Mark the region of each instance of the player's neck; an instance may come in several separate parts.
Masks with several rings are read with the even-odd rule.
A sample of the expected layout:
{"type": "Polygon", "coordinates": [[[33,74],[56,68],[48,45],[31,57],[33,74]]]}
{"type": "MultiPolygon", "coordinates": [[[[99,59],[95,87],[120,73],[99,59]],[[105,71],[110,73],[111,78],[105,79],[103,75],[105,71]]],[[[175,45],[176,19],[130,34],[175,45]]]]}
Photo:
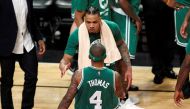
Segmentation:
{"type": "Polygon", "coordinates": [[[104,63],[102,62],[92,62],[92,66],[96,68],[100,68],[104,67],[104,63]]]}

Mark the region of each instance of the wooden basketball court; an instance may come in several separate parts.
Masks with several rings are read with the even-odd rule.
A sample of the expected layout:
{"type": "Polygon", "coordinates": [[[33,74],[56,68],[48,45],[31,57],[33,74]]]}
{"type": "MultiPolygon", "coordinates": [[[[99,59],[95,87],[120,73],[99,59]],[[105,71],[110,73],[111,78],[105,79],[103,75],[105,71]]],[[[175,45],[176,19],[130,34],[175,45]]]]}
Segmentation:
{"type": "MultiPolygon", "coordinates": [[[[190,107],[190,99],[183,101],[183,106],[179,108],[174,104],[173,99],[174,89],[176,81],[177,80],[168,79],[166,78],[162,84],[158,85],[154,84],[152,80],[154,76],[151,72],[151,67],[143,67],[138,66],[133,67],[133,84],[139,86],[140,90],[141,91],[132,91],[128,93],[130,94],[128,95],[137,97],[140,99],[140,103],[137,105],[146,109],[189,109],[190,107]]],[[[34,109],[56,109],[62,98],[66,92],[70,83],[70,80],[71,76],[67,74],[62,78],[60,77],[59,64],[57,63],[39,63],[39,72],[38,81],[35,99],[35,104],[34,109]]],[[[22,70],[20,68],[18,64],[16,64],[15,74],[14,79],[14,86],[12,90],[15,109],[20,109],[21,105],[21,100],[23,85],[24,74],[22,70]]],[[[74,109],[73,106],[73,102],[69,109],[74,109]]],[[[179,71],[179,68],[177,68],[173,69],[177,72],[179,71]]]]}

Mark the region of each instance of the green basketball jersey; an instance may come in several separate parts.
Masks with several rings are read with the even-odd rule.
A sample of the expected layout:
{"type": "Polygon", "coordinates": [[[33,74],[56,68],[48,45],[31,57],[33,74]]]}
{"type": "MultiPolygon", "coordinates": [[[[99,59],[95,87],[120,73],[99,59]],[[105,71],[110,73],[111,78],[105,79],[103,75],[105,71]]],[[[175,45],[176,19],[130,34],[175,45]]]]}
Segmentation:
{"type": "MultiPolygon", "coordinates": [[[[183,38],[180,33],[180,29],[184,21],[184,19],[189,9],[185,7],[185,8],[179,10],[174,12],[174,16],[175,20],[174,18],[175,22],[175,31],[176,43],[181,46],[184,47],[186,47],[189,39],[190,37],[190,31],[188,31],[187,32],[188,34],[187,38],[183,38]]],[[[190,26],[190,25],[189,25],[187,30],[189,30],[190,26]]]]}
{"type": "Polygon", "coordinates": [[[178,2],[187,6],[190,6],[190,0],[176,0],[176,2],[178,2]]]}
{"type": "Polygon", "coordinates": [[[80,83],[78,87],[77,95],[75,97],[75,109],[113,109],[118,104],[114,104],[114,103],[113,99],[115,95],[114,91],[115,87],[115,74],[112,70],[105,67],[101,69],[97,69],[94,67],[87,67],[83,69],[82,74],[82,78],[80,83]]]}
{"type": "MultiPolygon", "coordinates": [[[[123,40],[124,38],[127,45],[129,52],[130,58],[132,59],[136,58],[135,57],[137,46],[138,37],[136,33],[137,31],[136,26],[131,20],[129,16],[125,14],[125,13],[120,7],[118,1],[120,0],[113,0],[112,3],[113,1],[113,5],[112,20],[116,23],[117,23],[121,31],[123,38],[123,40]]],[[[140,10],[139,8],[141,0],[129,0],[129,2],[132,7],[132,8],[136,15],[138,15],[138,14],[140,10]]]]}
{"type": "Polygon", "coordinates": [[[103,18],[101,19],[111,20],[111,14],[110,9],[111,5],[110,2],[111,4],[110,0],[77,0],[77,2],[76,9],[80,11],[85,11],[91,6],[93,6],[99,9],[101,17],[103,18]]]}

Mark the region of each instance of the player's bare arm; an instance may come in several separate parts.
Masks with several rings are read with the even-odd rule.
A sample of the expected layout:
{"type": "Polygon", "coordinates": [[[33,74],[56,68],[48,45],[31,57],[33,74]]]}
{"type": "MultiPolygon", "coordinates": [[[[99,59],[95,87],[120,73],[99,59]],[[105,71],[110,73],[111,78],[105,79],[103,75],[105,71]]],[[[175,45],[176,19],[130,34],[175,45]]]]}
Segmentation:
{"type": "Polygon", "coordinates": [[[122,57],[122,59],[128,67],[131,67],[131,65],[129,53],[127,46],[124,41],[125,40],[120,40],[116,42],[119,50],[122,57]]]}
{"type": "Polygon", "coordinates": [[[75,11],[75,17],[74,21],[76,24],[78,28],[80,25],[81,24],[84,22],[83,17],[84,19],[85,12],[83,11],[77,11],[79,10],[75,11]]]}
{"type": "Polygon", "coordinates": [[[186,56],[181,66],[179,73],[177,82],[176,86],[176,90],[180,91],[181,90],[184,83],[186,79],[187,78],[190,71],[190,55],[186,55],[186,56]]]}
{"type": "Polygon", "coordinates": [[[186,56],[181,66],[178,77],[177,83],[175,89],[174,97],[174,101],[177,106],[181,106],[182,105],[181,103],[182,101],[180,100],[185,98],[184,97],[182,90],[182,86],[183,86],[186,79],[187,78],[190,71],[190,55],[186,55],[186,56]]]}
{"type": "Polygon", "coordinates": [[[73,56],[66,54],[64,54],[63,58],[61,60],[59,66],[60,71],[61,69],[61,78],[65,73],[70,67],[71,63],[71,62],[73,58],[73,56]]]}
{"type": "Polygon", "coordinates": [[[117,72],[115,72],[115,84],[116,90],[115,88],[115,93],[120,99],[124,99],[126,97],[122,84],[121,79],[122,81],[120,74],[117,72]]]}
{"type": "Polygon", "coordinates": [[[121,72],[125,72],[124,77],[124,82],[127,82],[127,90],[129,88],[132,82],[132,69],[130,59],[129,52],[127,46],[124,41],[125,40],[119,40],[118,42],[117,40],[117,45],[119,50],[122,57],[121,62],[119,62],[119,66],[121,70],[121,72]]]}
{"type": "Polygon", "coordinates": [[[72,77],[71,82],[69,89],[68,89],[66,94],[62,100],[58,107],[58,109],[68,109],[77,92],[77,89],[78,85],[80,82],[82,74],[82,71],[76,71],[72,77]]]}

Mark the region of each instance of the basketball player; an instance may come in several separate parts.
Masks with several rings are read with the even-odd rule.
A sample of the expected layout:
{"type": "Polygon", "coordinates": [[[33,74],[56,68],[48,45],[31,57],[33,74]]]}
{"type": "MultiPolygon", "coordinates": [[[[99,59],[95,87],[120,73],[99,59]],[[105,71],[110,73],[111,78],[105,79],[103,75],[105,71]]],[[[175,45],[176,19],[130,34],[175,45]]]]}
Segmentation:
{"type": "Polygon", "coordinates": [[[141,30],[142,23],[141,22],[140,18],[138,16],[139,11],[139,7],[141,0],[113,0],[113,5],[112,10],[113,8],[112,16],[112,20],[116,23],[117,23],[120,28],[123,38],[124,39],[128,47],[130,55],[130,59],[134,59],[135,57],[137,45],[138,35],[141,30]],[[124,9],[122,4],[126,4],[128,5],[127,8],[124,9]],[[128,10],[130,11],[125,11],[128,10]]]}
{"type": "MultiPolygon", "coordinates": [[[[190,85],[189,80],[190,64],[190,41],[189,39],[186,49],[186,55],[182,65],[181,66],[179,73],[177,82],[175,90],[174,99],[175,102],[177,106],[181,105],[181,99],[185,99],[190,97],[190,85]]],[[[188,34],[188,33],[186,32],[190,30],[187,30],[189,25],[190,17],[190,10],[189,10],[185,18],[183,25],[181,26],[181,30],[180,32],[183,37],[186,38],[188,34]]]]}
{"type": "MultiPolygon", "coordinates": [[[[105,43],[107,42],[108,43],[111,41],[112,45],[109,45],[115,47],[113,50],[109,49],[108,48],[109,52],[116,51],[118,50],[122,57],[121,59],[114,59],[113,62],[107,62],[107,66],[116,70],[115,68],[118,68],[118,70],[123,76],[123,82],[124,82],[127,89],[128,89],[131,84],[132,78],[132,70],[129,57],[127,46],[122,38],[120,31],[117,25],[113,22],[105,20],[101,20],[99,12],[97,8],[91,7],[86,11],[85,17],[85,21],[81,27],[80,25],[80,28],[75,30],[69,37],[67,44],[67,46],[64,52],[64,55],[61,61],[60,60],[60,65],[61,75],[63,76],[68,68],[70,68],[70,64],[73,59],[73,57],[76,53],[76,51],[79,51],[79,54],[82,53],[78,50],[80,50],[80,47],[84,48],[85,47],[89,44],[95,43],[98,42],[105,43]],[[103,35],[102,29],[106,29],[106,31],[110,34],[106,35],[107,38],[112,39],[110,40],[102,40],[101,37],[105,37],[105,33],[103,35]],[[87,38],[84,38],[86,39],[80,41],[79,39],[83,37],[80,37],[81,34],[84,34],[85,31],[85,35],[82,36],[87,38]],[[83,47],[81,42],[82,41],[86,41],[83,43],[86,43],[86,46],[83,47]],[[88,30],[82,31],[82,30],[86,28],[88,30]],[[101,24],[104,23],[104,26],[101,24]]],[[[111,53],[107,55],[117,55],[112,53],[111,53]]],[[[79,58],[82,58],[82,55],[80,55],[79,58]]],[[[117,57],[118,56],[113,56],[113,58],[117,57]]],[[[87,57],[83,58],[86,59],[86,58],[87,57]]]]}
{"type": "MultiPolygon", "coordinates": [[[[75,22],[77,25],[78,27],[83,21],[84,16],[86,11],[90,5],[91,6],[98,8],[100,11],[100,13],[101,19],[110,20],[108,21],[113,21],[115,22],[111,15],[112,14],[111,10],[111,6],[113,5],[114,0],[77,0],[76,10],[75,15],[75,22]]],[[[130,25],[133,25],[135,31],[134,32],[132,28],[130,31],[131,31],[129,36],[133,37],[132,34],[135,34],[135,37],[138,30],[138,33],[141,29],[141,22],[139,17],[134,14],[128,4],[130,4],[125,0],[120,0],[117,2],[119,2],[122,7],[122,8],[125,12],[127,11],[130,16],[131,17],[135,20],[135,24],[136,24],[138,28],[136,32],[136,27],[132,24],[130,25]]],[[[135,39],[131,39],[127,41],[126,40],[126,44],[128,44],[129,51],[131,51],[130,54],[130,58],[133,58],[134,60],[134,55],[132,55],[136,53],[137,39],[137,37],[133,38],[135,39]]],[[[137,91],[138,89],[138,87],[134,85],[131,85],[129,89],[129,90],[133,90],[137,91]]],[[[123,30],[123,28],[121,29],[122,26],[120,26],[121,22],[118,24],[121,30],[122,36],[124,36],[125,27],[123,30]]],[[[119,20],[121,21],[120,17],[119,20]]],[[[125,18],[124,21],[126,21],[125,18]]],[[[122,24],[124,24],[123,21],[122,24]]],[[[128,39],[130,38],[125,38],[128,39]]]]}
{"type": "Polygon", "coordinates": [[[71,103],[75,96],[75,109],[111,109],[115,108],[118,104],[114,104],[113,99],[115,93],[119,98],[124,99],[125,97],[125,93],[122,87],[120,75],[116,72],[108,68],[104,67],[104,60],[106,57],[106,51],[104,47],[104,46],[99,43],[94,43],[90,48],[89,53],[89,57],[91,60],[92,66],[86,67],[80,70],[76,71],[72,77],[71,83],[69,88],[66,94],[59,105],[58,109],[68,109],[71,103]]]}
{"type": "MultiPolygon", "coordinates": [[[[184,75],[184,66],[187,66],[188,59],[190,51],[190,44],[189,39],[190,35],[190,31],[186,31],[187,28],[188,30],[190,26],[189,23],[189,13],[188,13],[190,6],[190,0],[169,0],[167,1],[171,1],[167,3],[170,4],[178,4],[176,5],[168,5],[171,6],[175,6],[172,8],[178,7],[176,8],[181,8],[174,12],[175,21],[175,25],[176,41],[177,43],[180,47],[179,52],[178,50],[180,56],[180,60],[182,64],[181,67],[182,70],[180,70],[179,75],[180,76],[181,76],[183,72],[184,75]],[[185,54],[185,46],[186,48],[186,57],[185,54]],[[182,8],[180,7],[184,7],[182,8]],[[185,64],[187,65],[184,65],[185,64]]],[[[190,86],[189,77],[187,74],[186,80],[180,86],[182,86],[182,88],[178,88],[175,90],[179,91],[181,89],[183,93],[184,99],[189,98],[190,96],[189,91],[190,93],[190,86]]],[[[179,86],[177,83],[176,87],[178,87],[179,86]]],[[[176,102],[177,104],[177,101],[176,102]]]]}

